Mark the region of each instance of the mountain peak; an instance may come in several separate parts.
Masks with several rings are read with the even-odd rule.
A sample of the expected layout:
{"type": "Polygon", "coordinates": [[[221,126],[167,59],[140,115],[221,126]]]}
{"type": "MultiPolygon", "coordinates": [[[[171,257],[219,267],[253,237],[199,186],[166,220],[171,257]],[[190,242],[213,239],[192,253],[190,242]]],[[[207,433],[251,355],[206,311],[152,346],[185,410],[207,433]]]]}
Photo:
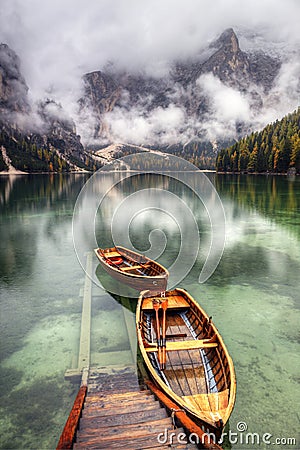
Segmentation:
{"type": "Polygon", "coordinates": [[[220,36],[211,46],[211,47],[227,49],[227,50],[231,50],[232,53],[236,53],[240,51],[239,42],[237,36],[232,28],[227,28],[220,36]]]}

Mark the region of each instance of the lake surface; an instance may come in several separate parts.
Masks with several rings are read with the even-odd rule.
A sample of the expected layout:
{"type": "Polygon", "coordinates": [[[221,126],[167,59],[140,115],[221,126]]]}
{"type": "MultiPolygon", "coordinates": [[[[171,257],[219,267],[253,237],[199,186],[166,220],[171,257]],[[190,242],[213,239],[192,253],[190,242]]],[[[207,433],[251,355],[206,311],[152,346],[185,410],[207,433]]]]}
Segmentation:
{"type": "MultiPolygon", "coordinates": [[[[226,220],[224,252],[219,265],[205,283],[199,284],[198,279],[211,244],[210,227],[206,209],[188,185],[197,188],[202,182],[197,173],[185,174],[188,183],[181,182],[169,175],[132,175],[121,182],[115,174],[106,173],[98,176],[97,184],[104,195],[101,204],[97,204],[98,191],[91,193],[91,210],[95,211],[95,236],[90,235],[89,215],[75,202],[89,175],[45,175],[0,177],[0,260],[1,380],[0,449],[51,449],[55,448],[79,386],[64,379],[65,372],[77,365],[80,332],[82,299],[85,274],[79,261],[84,265],[85,252],[92,252],[95,238],[100,247],[113,245],[112,234],[120,240],[129,237],[136,248],[143,252],[160,250],[156,256],[160,262],[170,268],[171,284],[186,288],[213,318],[234,361],[237,380],[237,400],[230,422],[230,429],[236,433],[239,422],[246,422],[248,433],[271,434],[270,443],[277,438],[297,438],[297,445],[272,446],[279,448],[299,448],[300,404],[299,374],[300,262],[300,177],[270,176],[241,176],[208,174],[222,201],[226,220]],[[180,252],[182,265],[190,269],[186,276],[174,262],[180,252]],[[199,230],[199,242],[195,242],[194,230],[189,230],[196,225],[199,230]],[[74,207],[75,245],[79,260],[74,249],[72,225],[74,207]],[[126,210],[128,214],[123,223],[121,212],[126,210]]],[[[91,357],[91,365],[120,365],[134,362],[125,322],[124,309],[117,296],[118,290],[101,272],[93,257],[93,279],[91,357]],[[113,296],[101,288],[101,284],[116,290],[113,296]]],[[[234,448],[271,448],[266,443],[256,446],[237,443],[234,448]]]]}

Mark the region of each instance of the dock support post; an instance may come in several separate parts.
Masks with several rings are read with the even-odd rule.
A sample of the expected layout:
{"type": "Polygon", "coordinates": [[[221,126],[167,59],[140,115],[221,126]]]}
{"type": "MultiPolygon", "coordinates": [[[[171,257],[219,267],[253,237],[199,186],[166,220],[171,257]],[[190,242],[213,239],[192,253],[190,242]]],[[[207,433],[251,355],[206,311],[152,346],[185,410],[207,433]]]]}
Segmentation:
{"type": "Polygon", "coordinates": [[[78,368],[81,372],[85,367],[89,367],[90,363],[90,342],[91,320],[91,298],[92,282],[90,277],[92,270],[92,254],[90,251],[87,255],[85,284],[84,287],[83,298],[82,315],[81,326],[80,343],[78,361],[78,368]]]}
{"type": "Polygon", "coordinates": [[[130,302],[128,298],[126,298],[122,300],[122,302],[123,312],[126,326],[129,340],[132,357],[134,367],[136,368],[137,356],[137,338],[136,331],[135,316],[130,310],[130,302]]]}

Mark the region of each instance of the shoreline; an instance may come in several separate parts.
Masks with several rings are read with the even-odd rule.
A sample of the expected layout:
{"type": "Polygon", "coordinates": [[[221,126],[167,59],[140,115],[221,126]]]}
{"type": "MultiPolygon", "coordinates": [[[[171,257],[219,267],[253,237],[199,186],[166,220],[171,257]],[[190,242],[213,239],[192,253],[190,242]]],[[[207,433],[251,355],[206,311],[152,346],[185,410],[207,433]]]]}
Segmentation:
{"type": "Polygon", "coordinates": [[[294,173],[290,174],[287,172],[282,173],[272,172],[246,172],[248,173],[242,172],[222,172],[224,171],[219,172],[215,171],[217,175],[248,175],[253,176],[253,175],[275,176],[299,176],[300,174],[300,173],[294,173]]]}
{"type": "MultiPolygon", "coordinates": [[[[166,173],[170,172],[191,173],[197,173],[198,171],[202,173],[214,173],[217,175],[244,175],[257,176],[261,175],[266,176],[299,176],[300,173],[292,173],[284,172],[286,173],[266,172],[231,172],[227,171],[227,172],[210,169],[200,169],[196,168],[199,170],[174,170],[170,171],[162,169],[161,171],[144,171],[132,169],[126,170],[105,170],[98,169],[103,173],[117,173],[122,172],[137,173],[166,173]]],[[[76,171],[56,172],[57,171],[49,172],[26,172],[15,169],[14,170],[0,171],[0,176],[33,175],[60,175],[75,174],[79,175],[84,174],[95,174],[99,171],[92,171],[84,170],[80,171],[74,170],[76,171]]]]}
{"type": "Polygon", "coordinates": [[[78,175],[85,174],[93,174],[93,172],[85,171],[79,171],[59,172],[29,172],[15,171],[17,172],[9,171],[2,171],[1,173],[0,171],[0,176],[7,176],[14,175],[12,176],[21,175],[59,175],[76,174],[80,174],[78,175]]]}

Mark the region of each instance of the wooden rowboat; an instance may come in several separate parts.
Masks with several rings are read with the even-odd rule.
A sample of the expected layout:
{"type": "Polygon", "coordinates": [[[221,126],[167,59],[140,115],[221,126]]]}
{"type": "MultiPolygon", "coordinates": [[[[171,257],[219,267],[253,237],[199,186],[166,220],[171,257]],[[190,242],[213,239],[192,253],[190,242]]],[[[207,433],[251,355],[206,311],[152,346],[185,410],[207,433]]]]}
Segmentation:
{"type": "Polygon", "coordinates": [[[204,311],[188,293],[183,288],[165,292],[165,297],[149,296],[145,291],[140,294],[136,312],[136,321],[138,341],[141,352],[150,375],[158,387],[193,419],[197,423],[219,436],[228,420],[234,406],[236,391],[236,383],[233,362],[216,327],[204,311]]]}
{"type": "Polygon", "coordinates": [[[158,293],[166,291],[169,273],[168,270],[158,263],[146,257],[135,252],[120,246],[104,249],[98,248],[94,250],[102,268],[111,276],[120,282],[125,284],[139,291],[148,290],[152,293],[158,293]]]}

